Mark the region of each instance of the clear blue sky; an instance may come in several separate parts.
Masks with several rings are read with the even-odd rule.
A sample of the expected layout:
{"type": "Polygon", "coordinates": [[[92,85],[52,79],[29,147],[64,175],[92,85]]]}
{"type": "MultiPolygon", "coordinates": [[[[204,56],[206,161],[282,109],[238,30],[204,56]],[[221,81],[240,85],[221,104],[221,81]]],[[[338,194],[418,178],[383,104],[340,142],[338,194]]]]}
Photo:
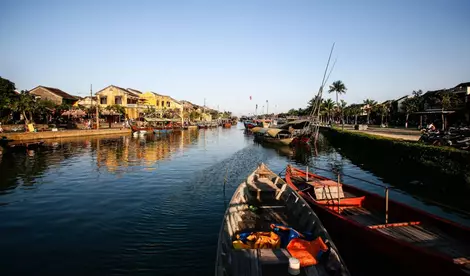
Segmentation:
{"type": "Polygon", "coordinates": [[[256,102],[260,108],[269,100],[270,111],[286,111],[291,108],[305,107],[307,102],[318,90],[331,43],[336,42],[334,56],[338,60],[329,82],[339,79],[349,88],[344,98],[348,103],[359,102],[366,98],[382,101],[399,97],[417,89],[430,90],[451,87],[461,82],[470,81],[470,1],[375,1],[273,1],[223,1],[177,1],[38,1],[1,1],[0,34],[0,76],[14,81],[19,89],[30,89],[38,85],[53,86],[75,95],[88,95],[91,82],[95,91],[111,84],[146,91],[150,90],[201,104],[206,100],[208,106],[233,111],[237,114],[253,112],[256,102]]]}

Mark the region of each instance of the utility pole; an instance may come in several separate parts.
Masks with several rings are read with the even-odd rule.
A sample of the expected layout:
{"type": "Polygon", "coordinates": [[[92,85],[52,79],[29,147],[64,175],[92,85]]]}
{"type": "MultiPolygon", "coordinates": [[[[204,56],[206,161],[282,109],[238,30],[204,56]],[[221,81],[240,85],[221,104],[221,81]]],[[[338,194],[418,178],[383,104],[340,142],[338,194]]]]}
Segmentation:
{"type": "Polygon", "coordinates": [[[267,99],[266,102],[266,106],[267,106],[266,110],[266,114],[269,114],[269,110],[268,112],[269,108],[269,104],[267,99]]]}

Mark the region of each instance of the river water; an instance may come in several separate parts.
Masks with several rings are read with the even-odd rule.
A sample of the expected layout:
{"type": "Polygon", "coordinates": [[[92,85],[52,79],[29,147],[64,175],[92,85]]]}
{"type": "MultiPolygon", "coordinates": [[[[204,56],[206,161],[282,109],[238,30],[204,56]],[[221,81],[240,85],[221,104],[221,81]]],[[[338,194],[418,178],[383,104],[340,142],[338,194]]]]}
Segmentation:
{"type": "MultiPolygon", "coordinates": [[[[48,141],[45,148],[34,151],[0,155],[0,275],[70,274],[75,275],[118,274],[167,275],[213,275],[217,238],[225,207],[237,185],[261,162],[265,162],[274,172],[281,172],[288,162],[302,168],[314,166],[329,169],[335,167],[345,174],[387,185],[381,177],[344,157],[323,138],[315,156],[312,149],[271,148],[254,143],[252,137],[244,134],[242,125],[228,129],[191,130],[162,135],[99,137],[89,137],[48,141]]],[[[425,202],[398,190],[391,193],[392,198],[469,226],[470,220],[463,215],[425,202]]],[[[383,194],[382,188],[367,184],[344,175],[344,182],[383,194]]],[[[335,177],[332,172],[318,171],[322,176],[335,177]]]]}

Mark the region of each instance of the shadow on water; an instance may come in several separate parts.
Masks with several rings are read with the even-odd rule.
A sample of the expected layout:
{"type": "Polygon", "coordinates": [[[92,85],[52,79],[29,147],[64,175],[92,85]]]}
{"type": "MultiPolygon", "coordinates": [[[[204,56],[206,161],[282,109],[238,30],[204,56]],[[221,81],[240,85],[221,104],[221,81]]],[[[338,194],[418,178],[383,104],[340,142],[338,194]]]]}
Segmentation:
{"type": "Polygon", "coordinates": [[[470,211],[470,202],[467,197],[470,189],[467,184],[463,182],[461,177],[450,175],[434,170],[430,170],[419,164],[414,164],[401,162],[397,162],[396,158],[390,158],[379,154],[372,148],[368,148],[358,147],[352,144],[342,143],[333,139],[329,141],[330,145],[335,147],[338,153],[362,169],[368,171],[381,178],[382,181],[408,193],[413,196],[418,196],[423,201],[435,204],[438,203],[451,208],[456,208],[467,212],[470,211]]]}

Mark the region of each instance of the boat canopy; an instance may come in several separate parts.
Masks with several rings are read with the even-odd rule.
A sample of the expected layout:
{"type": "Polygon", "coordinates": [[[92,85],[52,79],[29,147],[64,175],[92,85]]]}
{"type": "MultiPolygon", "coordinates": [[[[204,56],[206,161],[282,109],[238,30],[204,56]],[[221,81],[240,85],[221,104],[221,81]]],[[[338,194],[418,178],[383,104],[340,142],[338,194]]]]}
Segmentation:
{"type": "Polygon", "coordinates": [[[251,129],[252,133],[257,133],[264,129],[265,128],[259,127],[254,127],[251,129]]]}
{"type": "Polygon", "coordinates": [[[280,133],[283,134],[290,134],[290,132],[286,130],[275,128],[269,128],[271,129],[267,129],[267,133],[272,137],[274,138],[275,137],[280,133]]]}

